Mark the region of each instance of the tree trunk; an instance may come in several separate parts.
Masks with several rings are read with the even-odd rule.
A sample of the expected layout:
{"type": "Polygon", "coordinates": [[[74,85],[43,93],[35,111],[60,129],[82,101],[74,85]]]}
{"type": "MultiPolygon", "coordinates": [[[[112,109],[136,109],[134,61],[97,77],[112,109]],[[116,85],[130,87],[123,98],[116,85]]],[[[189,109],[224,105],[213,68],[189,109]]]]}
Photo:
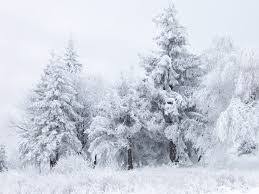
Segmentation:
{"type": "Polygon", "coordinates": [[[97,155],[95,155],[93,164],[93,168],[95,168],[97,164],[97,155]]]}
{"type": "Polygon", "coordinates": [[[51,169],[56,165],[58,160],[59,160],[59,156],[58,153],[54,156],[56,157],[50,158],[50,167],[51,169]]]}
{"type": "Polygon", "coordinates": [[[169,144],[169,155],[170,159],[173,163],[178,162],[178,160],[176,146],[173,142],[174,141],[170,141],[169,144]]]}
{"type": "Polygon", "coordinates": [[[128,138],[128,141],[129,145],[127,150],[127,154],[128,158],[127,157],[128,161],[127,159],[128,166],[127,164],[128,170],[132,170],[133,168],[133,163],[132,148],[132,143],[130,138],[128,138]]]}
{"type": "Polygon", "coordinates": [[[202,155],[200,155],[198,159],[198,161],[199,163],[202,157],[202,155]]]}
{"type": "Polygon", "coordinates": [[[127,151],[128,157],[128,170],[132,170],[133,168],[133,161],[132,154],[132,150],[131,146],[130,146],[127,151]]]}

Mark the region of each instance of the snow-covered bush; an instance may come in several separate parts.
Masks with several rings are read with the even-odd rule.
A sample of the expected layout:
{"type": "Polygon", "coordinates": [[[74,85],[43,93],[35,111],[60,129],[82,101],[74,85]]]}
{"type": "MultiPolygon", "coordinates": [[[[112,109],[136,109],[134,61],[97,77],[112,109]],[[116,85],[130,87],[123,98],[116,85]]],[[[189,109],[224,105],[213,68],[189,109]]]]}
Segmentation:
{"type": "Polygon", "coordinates": [[[250,154],[255,152],[257,148],[257,144],[253,141],[250,141],[246,140],[242,142],[238,148],[238,154],[241,155],[246,154],[250,154]]]}
{"type": "Polygon", "coordinates": [[[82,156],[78,155],[73,155],[63,158],[61,158],[57,164],[53,169],[52,173],[66,174],[75,173],[87,172],[91,167],[91,165],[90,160],[84,159],[82,156]]]}

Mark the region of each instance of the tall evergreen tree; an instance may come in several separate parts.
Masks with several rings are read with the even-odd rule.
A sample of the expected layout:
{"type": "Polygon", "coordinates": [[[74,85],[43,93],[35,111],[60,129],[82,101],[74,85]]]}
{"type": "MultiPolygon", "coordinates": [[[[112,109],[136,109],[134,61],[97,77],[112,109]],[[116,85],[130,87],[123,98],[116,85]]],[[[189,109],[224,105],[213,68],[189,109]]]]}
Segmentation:
{"type": "Polygon", "coordinates": [[[26,110],[27,120],[28,121],[22,135],[22,142],[20,146],[21,155],[24,161],[33,163],[39,165],[48,162],[52,168],[56,164],[60,157],[77,152],[81,149],[81,144],[76,135],[76,124],[80,117],[75,110],[82,106],[76,101],[76,90],[70,75],[66,70],[62,60],[59,58],[53,56],[46,68],[40,81],[32,93],[26,110]]]}
{"type": "Polygon", "coordinates": [[[81,72],[83,67],[81,63],[79,63],[78,59],[78,55],[75,48],[73,38],[69,39],[67,47],[65,49],[64,59],[65,65],[68,71],[72,73],[79,73],[81,72]]]}
{"type": "Polygon", "coordinates": [[[91,121],[91,112],[89,102],[87,99],[89,98],[88,94],[85,93],[85,85],[83,84],[82,77],[83,65],[79,62],[78,57],[78,56],[74,43],[73,39],[71,38],[68,42],[67,47],[66,47],[63,59],[66,69],[70,75],[74,85],[74,87],[76,91],[76,99],[82,106],[74,110],[81,116],[77,118],[81,118],[76,122],[76,134],[82,145],[82,147],[80,153],[83,154],[90,155],[87,151],[89,145],[88,144],[88,134],[86,133],[86,129],[90,127],[89,126],[91,121]]]}
{"type": "MultiPolygon", "coordinates": [[[[192,94],[194,89],[197,85],[200,72],[198,65],[198,59],[187,51],[187,43],[184,29],[178,22],[175,16],[176,12],[175,8],[172,6],[167,9],[154,20],[158,28],[158,35],[154,38],[159,49],[151,55],[143,58],[144,67],[146,72],[147,78],[144,82],[148,82],[148,87],[152,94],[148,97],[151,105],[150,108],[150,112],[156,117],[157,132],[169,140],[169,157],[172,162],[178,162],[179,160],[185,160],[193,157],[195,151],[192,148],[201,134],[201,130],[203,126],[203,116],[196,110],[195,105],[192,101],[192,94]]],[[[152,125],[154,125],[154,119],[151,119],[152,125]]]]}

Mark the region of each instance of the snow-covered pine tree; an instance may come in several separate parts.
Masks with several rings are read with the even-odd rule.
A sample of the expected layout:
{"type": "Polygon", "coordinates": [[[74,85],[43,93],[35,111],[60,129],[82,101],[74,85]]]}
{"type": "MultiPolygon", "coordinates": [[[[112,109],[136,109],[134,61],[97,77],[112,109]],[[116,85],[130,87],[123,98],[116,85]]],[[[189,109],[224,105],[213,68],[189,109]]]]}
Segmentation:
{"type": "Polygon", "coordinates": [[[86,94],[85,90],[85,86],[83,82],[82,77],[83,65],[79,62],[78,57],[78,55],[74,45],[74,42],[72,38],[70,38],[66,47],[63,59],[66,69],[70,75],[71,78],[74,85],[74,89],[76,90],[76,101],[78,101],[82,106],[75,110],[80,116],[80,120],[77,120],[76,126],[77,136],[80,141],[82,145],[82,147],[80,153],[83,154],[90,155],[87,151],[88,145],[88,136],[86,132],[86,128],[88,128],[90,124],[91,120],[91,116],[90,109],[91,106],[87,100],[90,97],[86,94]]]}
{"type": "Polygon", "coordinates": [[[40,81],[32,92],[26,111],[27,121],[22,134],[22,141],[20,145],[20,150],[23,161],[38,165],[45,163],[49,163],[51,168],[56,164],[60,157],[80,151],[81,147],[81,144],[76,135],[76,124],[80,117],[75,110],[76,109],[82,107],[76,100],[76,91],[72,80],[60,58],[53,56],[46,68],[40,81]]]}
{"type": "Polygon", "coordinates": [[[72,73],[81,73],[83,67],[81,63],[79,63],[78,59],[78,55],[75,48],[73,39],[71,37],[68,42],[68,44],[66,48],[65,49],[64,59],[65,65],[68,71],[72,73]]]}
{"type": "Polygon", "coordinates": [[[197,85],[201,71],[198,66],[199,60],[187,51],[187,43],[184,29],[178,22],[176,18],[176,12],[175,8],[171,6],[153,20],[157,24],[158,30],[158,34],[155,39],[159,50],[152,55],[144,58],[144,66],[147,77],[148,86],[151,91],[150,99],[151,107],[150,111],[154,118],[150,120],[154,126],[154,121],[157,122],[157,131],[169,140],[169,156],[172,162],[177,162],[180,160],[185,160],[194,157],[196,150],[192,147],[196,147],[198,138],[202,135],[202,130],[204,122],[203,116],[196,110],[195,105],[192,101],[193,90],[197,85]]]}
{"type": "Polygon", "coordinates": [[[0,145],[0,172],[2,172],[6,170],[7,170],[7,160],[6,162],[7,158],[6,155],[5,146],[4,145],[0,145]]]}
{"type": "Polygon", "coordinates": [[[137,104],[135,90],[125,82],[123,80],[116,89],[112,89],[103,101],[99,104],[98,115],[94,118],[89,130],[89,134],[91,142],[90,147],[90,151],[94,159],[97,155],[97,160],[99,164],[110,165],[110,163],[114,162],[120,165],[127,164],[127,169],[133,169],[133,150],[132,139],[137,132],[141,129],[141,125],[137,117],[137,104]]]}

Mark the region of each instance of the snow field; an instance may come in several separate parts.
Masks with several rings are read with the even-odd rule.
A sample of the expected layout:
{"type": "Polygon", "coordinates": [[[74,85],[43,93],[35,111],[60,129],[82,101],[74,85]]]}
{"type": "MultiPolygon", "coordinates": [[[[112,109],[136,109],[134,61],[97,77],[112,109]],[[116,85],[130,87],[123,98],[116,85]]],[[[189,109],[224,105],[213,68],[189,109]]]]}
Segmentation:
{"type": "Polygon", "coordinates": [[[74,193],[83,194],[165,194],[181,194],[224,193],[258,193],[259,189],[259,170],[251,171],[231,170],[203,168],[199,167],[195,168],[181,168],[170,166],[164,166],[162,167],[148,167],[131,171],[115,171],[111,169],[103,169],[101,168],[93,169],[85,167],[81,171],[78,169],[71,171],[62,172],[56,169],[46,174],[40,174],[36,171],[31,169],[19,170],[17,171],[13,170],[0,174],[0,194],[14,194],[18,193],[25,194],[51,193],[56,194],[70,194],[74,193]]]}

